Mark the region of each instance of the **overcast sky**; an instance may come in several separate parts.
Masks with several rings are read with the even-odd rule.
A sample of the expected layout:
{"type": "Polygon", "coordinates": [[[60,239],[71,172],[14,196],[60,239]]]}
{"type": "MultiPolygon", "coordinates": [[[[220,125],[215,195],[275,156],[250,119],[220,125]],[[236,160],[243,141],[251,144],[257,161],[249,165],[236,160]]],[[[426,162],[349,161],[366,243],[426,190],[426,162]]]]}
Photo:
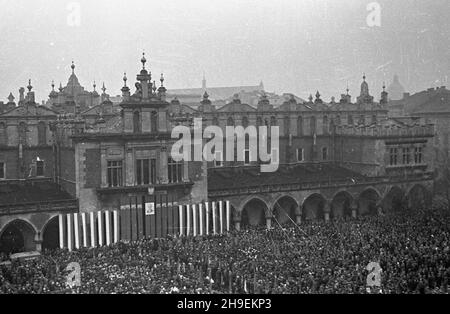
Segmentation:
{"type": "Polygon", "coordinates": [[[450,0],[401,0],[377,1],[381,6],[381,27],[367,25],[367,4],[374,1],[356,0],[163,0],[159,1],[137,0],[84,0],[76,1],[54,0],[0,0],[0,100],[5,100],[11,90],[17,98],[19,86],[26,86],[30,77],[38,100],[48,99],[51,81],[66,83],[70,73],[70,65],[73,58],[76,65],[76,73],[82,85],[91,91],[93,79],[97,80],[98,90],[104,80],[110,95],[120,94],[123,72],[127,72],[131,82],[139,70],[142,50],[146,52],[150,68],[156,79],[163,70],[167,88],[201,87],[203,71],[210,86],[258,85],[262,79],[267,90],[279,93],[292,92],[303,98],[319,90],[326,100],[344,92],[348,82],[352,96],[358,95],[364,71],[372,93],[378,100],[383,80],[389,83],[396,72],[407,91],[414,92],[435,86],[447,85],[450,74],[450,0]],[[80,25],[76,19],[76,7],[71,2],[79,3],[80,10],[80,25]]]}

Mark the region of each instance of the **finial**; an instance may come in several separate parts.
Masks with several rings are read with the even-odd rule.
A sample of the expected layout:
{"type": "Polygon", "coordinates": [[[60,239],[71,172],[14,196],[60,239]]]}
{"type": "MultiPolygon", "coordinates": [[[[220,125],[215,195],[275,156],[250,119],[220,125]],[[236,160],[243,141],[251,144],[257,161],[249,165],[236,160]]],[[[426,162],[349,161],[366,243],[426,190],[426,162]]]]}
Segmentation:
{"type": "Polygon", "coordinates": [[[104,95],[106,91],[106,89],[105,84],[103,81],[103,84],[102,89],[104,95]]]}
{"type": "Polygon", "coordinates": [[[156,93],[156,83],[157,82],[153,81],[153,92],[156,93]]]}
{"type": "Polygon", "coordinates": [[[54,85],[54,80],[52,80],[52,85],[51,83],[52,91],[54,91],[55,83],[54,85]]]}
{"type": "Polygon", "coordinates": [[[346,87],[347,97],[349,94],[349,87],[347,82],[347,89],[346,87]]]}
{"type": "Polygon", "coordinates": [[[209,95],[206,90],[203,95],[203,97],[205,100],[209,98],[209,95]]]}
{"type": "Polygon", "coordinates": [[[141,63],[143,64],[143,69],[145,69],[145,65],[147,61],[145,57],[145,52],[143,52],[143,55],[141,59],[141,63]]]}
{"type": "Polygon", "coordinates": [[[363,81],[365,81],[366,77],[365,73],[363,73],[363,81]]]}
{"type": "Polygon", "coordinates": [[[316,95],[316,99],[320,99],[320,95],[321,96],[319,92],[320,91],[317,91],[315,97],[316,95]]]}
{"type": "Polygon", "coordinates": [[[96,83],[94,79],[93,86],[95,92],[96,90],[96,83]]]}
{"type": "Polygon", "coordinates": [[[29,83],[27,87],[27,88],[30,93],[32,89],[31,80],[32,79],[29,79],[29,83]]]}
{"type": "Polygon", "coordinates": [[[72,72],[73,75],[74,73],[75,65],[73,60],[71,66],[72,72]]]}
{"type": "Polygon", "coordinates": [[[385,87],[386,89],[385,83],[383,80],[383,87],[382,85],[383,91],[384,93],[385,91],[385,87]]]}
{"type": "Polygon", "coordinates": [[[63,89],[62,84],[60,81],[59,91],[62,92],[63,89]]]}
{"type": "Polygon", "coordinates": [[[164,77],[163,73],[161,73],[160,81],[161,83],[161,87],[163,87],[164,77]]]}
{"type": "Polygon", "coordinates": [[[311,101],[312,103],[313,98],[312,94],[310,94],[308,98],[310,103],[311,101]]]}
{"type": "Polygon", "coordinates": [[[127,76],[125,71],[124,74],[123,79],[125,88],[127,85],[126,84],[127,80],[127,76]]]}

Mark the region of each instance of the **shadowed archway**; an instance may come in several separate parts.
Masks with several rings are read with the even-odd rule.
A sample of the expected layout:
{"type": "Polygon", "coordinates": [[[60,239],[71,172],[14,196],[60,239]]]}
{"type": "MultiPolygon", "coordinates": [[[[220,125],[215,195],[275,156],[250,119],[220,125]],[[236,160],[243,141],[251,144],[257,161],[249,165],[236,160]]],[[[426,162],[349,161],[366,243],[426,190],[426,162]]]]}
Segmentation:
{"type": "Polygon", "coordinates": [[[36,249],[35,240],[36,231],[29,223],[23,220],[16,219],[4,227],[0,234],[0,252],[6,253],[6,254],[23,252],[32,251],[36,249]]]}
{"type": "Polygon", "coordinates": [[[352,195],[347,192],[343,191],[342,191],[338,193],[334,196],[334,197],[331,204],[331,217],[335,219],[346,218],[351,217],[352,215],[351,202],[352,204],[353,199],[352,195]]]}
{"type": "Polygon", "coordinates": [[[241,216],[241,223],[243,228],[253,227],[258,226],[265,226],[265,219],[268,208],[265,202],[258,198],[254,198],[249,201],[244,205],[241,216]]]}
{"type": "Polygon", "coordinates": [[[324,218],[324,208],[326,200],[325,199],[322,195],[318,194],[312,194],[303,202],[303,206],[302,219],[307,220],[323,220],[324,218]]]}

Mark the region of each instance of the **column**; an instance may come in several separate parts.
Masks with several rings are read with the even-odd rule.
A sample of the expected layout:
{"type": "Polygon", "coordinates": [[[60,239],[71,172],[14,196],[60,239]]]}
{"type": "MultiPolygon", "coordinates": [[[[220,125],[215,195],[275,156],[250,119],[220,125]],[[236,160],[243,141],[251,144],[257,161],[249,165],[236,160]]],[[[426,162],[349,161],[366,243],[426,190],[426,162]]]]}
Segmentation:
{"type": "Polygon", "coordinates": [[[331,210],[330,206],[330,202],[331,201],[327,200],[324,205],[324,209],[323,207],[325,221],[329,221],[330,219],[330,214],[331,210]]]}
{"type": "Polygon", "coordinates": [[[86,217],[86,213],[81,213],[82,226],[83,240],[83,247],[87,247],[88,246],[87,241],[87,230],[86,217]]]}
{"type": "Polygon", "coordinates": [[[184,231],[183,227],[184,229],[183,220],[183,205],[179,205],[179,223],[180,233],[179,231],[180,236],[183,236],[184,235],[184,231]]]}
{"type": "Polygon", "coordinates": [[[301,224],[302,220],[302,205],[300,205],[299,208],[298,212],[296,212],[296,222],[297,224],[301,224]]]}
{"type": "Polygon", "coordinates": [[[350,207],[351,209],[352,214],[352,218],[355,219],[357,218],[357,214],[358,206],[357,202],[354,199],[351,203],[350,207]]]}
{"type": "Polygon", "coordinates": [[[64,247],[64,218],[62,214],[59,214],[59,243],[60,249],[63,249],[64,247]]]}

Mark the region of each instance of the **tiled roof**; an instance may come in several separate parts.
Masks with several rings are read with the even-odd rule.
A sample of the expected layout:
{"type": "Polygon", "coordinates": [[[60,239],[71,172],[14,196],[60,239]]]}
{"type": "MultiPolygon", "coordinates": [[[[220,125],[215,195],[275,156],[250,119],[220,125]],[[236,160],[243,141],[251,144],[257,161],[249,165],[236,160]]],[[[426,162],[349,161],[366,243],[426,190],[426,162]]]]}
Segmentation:
{"type": "Polygon", "coordinates": [[[348,169],[332,164],[322,164],[309,164],[281,165],[278,171],[270,173],[261,173],[259,167],[233,168],[222,168],[208,169],[208,189],[212,191],[225,189],[236,188],[254,187],[266,185],[291,184],[324,181],[328,181],[348,179],[348,180],[361,178],[365,177],[363,175],[348,169]]]}

